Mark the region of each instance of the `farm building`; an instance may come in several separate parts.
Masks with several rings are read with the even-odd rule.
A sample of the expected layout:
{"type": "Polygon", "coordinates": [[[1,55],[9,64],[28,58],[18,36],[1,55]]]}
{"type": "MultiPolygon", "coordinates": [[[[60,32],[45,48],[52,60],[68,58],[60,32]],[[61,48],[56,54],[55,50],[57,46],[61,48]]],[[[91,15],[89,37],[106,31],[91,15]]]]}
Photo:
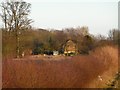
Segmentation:
{"type": "Polygon", "coordinates": [[[57,51],[53,51],[53,55],[55,56],[59,54],[59,52],[57,51]]]}
{"type": "Polygon", "coordinates": [[[77,53],[77,44],[72,40],[68,40],[65,45],[64,48],[64,54],[69,56],[74,55],[78,54],[77,53]]]}

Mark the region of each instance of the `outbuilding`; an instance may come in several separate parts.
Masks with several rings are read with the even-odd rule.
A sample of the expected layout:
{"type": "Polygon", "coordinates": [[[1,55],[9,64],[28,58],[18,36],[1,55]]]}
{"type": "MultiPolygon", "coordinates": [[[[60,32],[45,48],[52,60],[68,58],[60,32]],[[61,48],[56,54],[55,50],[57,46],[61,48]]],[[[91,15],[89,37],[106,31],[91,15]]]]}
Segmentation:
{"type": "Polygon", "coordinates": [[[78,51],[77,48],[77,44],[72,40],[67,40],[64,47],[64,54],[69,56],[76,55],[78,51]]]}

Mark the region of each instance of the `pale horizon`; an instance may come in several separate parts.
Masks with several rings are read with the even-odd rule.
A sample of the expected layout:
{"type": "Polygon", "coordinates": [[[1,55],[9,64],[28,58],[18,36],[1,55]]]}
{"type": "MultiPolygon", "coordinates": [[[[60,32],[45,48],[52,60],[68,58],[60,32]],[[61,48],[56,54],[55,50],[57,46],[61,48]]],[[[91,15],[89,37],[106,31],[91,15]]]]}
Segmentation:
{"type": "MultiPolygon", "coordinates": [[[[31,12],[29,17],[34,21],[31,25],[36,28],[51,29],[55,29],[60,30],[66,28],[71,28],[71,27],[75,28],[79,26],[82,27],[82,26],[86,26],[89,28],[89,32],[94,35],[101,34],[106,36],[108,33],[108,31],[115,28],[116,29],[118,29],[118,0],[89,0],[91,1],[85,0],[24,0],[27,2],[31,3],[31,12]]],[[[1,24],[0,26],[2,26],[1,24]]]]}

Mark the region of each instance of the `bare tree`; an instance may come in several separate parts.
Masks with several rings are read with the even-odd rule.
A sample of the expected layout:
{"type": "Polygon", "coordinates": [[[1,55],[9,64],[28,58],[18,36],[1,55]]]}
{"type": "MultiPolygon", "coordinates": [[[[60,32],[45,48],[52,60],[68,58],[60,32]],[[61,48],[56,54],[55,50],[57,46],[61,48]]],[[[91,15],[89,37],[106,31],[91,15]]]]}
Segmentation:
{"type": "Polygon", "coordinates": [[[108,39],[113,41],[113,42],[118,44],[120,40],[120,30],[116,29],[113,29],[109,31],[108,35],[108,39]]]}
{"type": "Polygon", "coordinates": [[[20,30],[26,29],[29,28],[32,21],[32,20],[28,18],[28,16],[30,12],[31,4],[23,1],[22,0],[20,1],[9,0],[9,1],[6,0],[6,2],[2,2],[1,5],[1,11],[0,15],[4,24],[4,27],[7,31],[12,32],[10,31],[15,31],[16,35],[17,48],[16,52],[17,50],[17,57],[19,57],[19,38],[20,30]]]}

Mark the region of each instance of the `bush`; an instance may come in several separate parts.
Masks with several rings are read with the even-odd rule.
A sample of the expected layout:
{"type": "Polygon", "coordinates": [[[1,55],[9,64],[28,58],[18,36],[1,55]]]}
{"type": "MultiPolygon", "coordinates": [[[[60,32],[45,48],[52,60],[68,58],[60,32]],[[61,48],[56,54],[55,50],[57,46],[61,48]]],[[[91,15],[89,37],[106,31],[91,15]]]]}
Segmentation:
{"type": "Polygon", "coordinates": [[[90,53],[88,52],[94,48],[94,41],[92,37],[88,35],[86,35],[86,37],[85,35],[81,44],[81,47],[79,51],[80,54],[88,54],[90,53]]]}
{"type": "Polygon", "coordinates": [[[47,50],[46,51],[45,49],[44,54],[50,55],[53,55],[53,51],[47,50]]]}
{"type": "Polygon", "coordinates": [[[111,46],[101,46],[103,47],[99,47],[95,49],[92,53],[93,56],[101,60],[103,60],[104,64],[108,63],[106,64],[110,63],[108,64],[112,63],[116,63],[117,60],[118,62],[118,47],[116,46],[117,47],[113,46],[115,47],[111,46]]]}

